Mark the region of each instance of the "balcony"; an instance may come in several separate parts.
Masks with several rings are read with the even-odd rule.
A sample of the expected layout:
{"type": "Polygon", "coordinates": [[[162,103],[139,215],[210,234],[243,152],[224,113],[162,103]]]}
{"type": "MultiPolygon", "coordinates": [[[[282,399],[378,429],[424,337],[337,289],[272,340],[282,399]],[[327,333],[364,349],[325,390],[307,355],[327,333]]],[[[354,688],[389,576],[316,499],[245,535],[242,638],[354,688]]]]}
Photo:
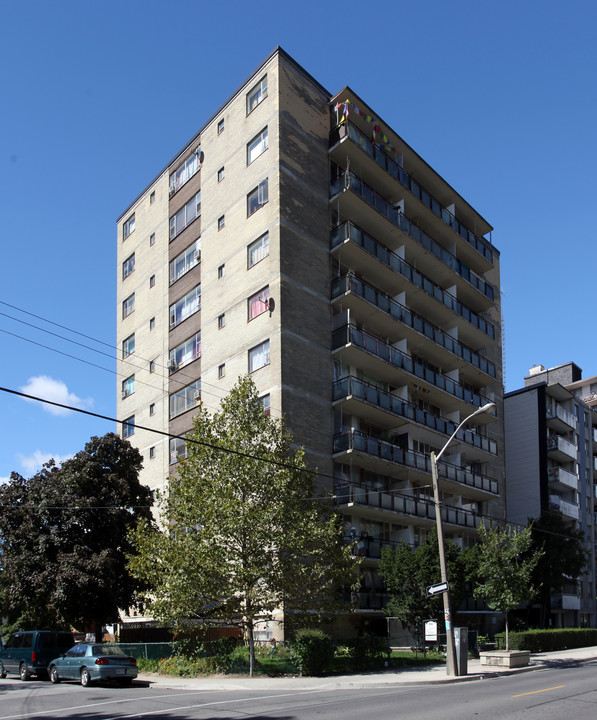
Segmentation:
{"type": "Polygon", "coordinates": [[[546,412],[546,418],[548,426],[555,431],[563,433],[568,432],[572,429],[576,429],[577,425],[577,417],[563,408],[559,405],[554,403],[554,406],[548,406],[546,412]]]}
{"type": "MultiPolygon", "coordinates": [[[[353,485],[348,483],[335,483],[334,492],[338,503],[341,508],[357,505],[363,508],[378,511],[373,516],[379,516],[379,511],[396,513],[411,519],[415,518],[429,527],[435,524],[436,517],[434,501],[419,499],[408,495],[383,491],[376,489],[353,485]]],[[[461,528],[477,529],[483,522],[482,517],[472,512],[444,505],[441,509],[443,522],[461,528]]]]}
{"type": "MultiPolygon", "coordinates": [[[[333,385],[333,401],[347,400],[354,398],[367,404],[379,411],[368,420],[381,427],[384,423],[383,415],[391,414],[395,418],[400,418],[406,421],[416,423],[446,436],[451,436],[457,428],[457,424],[453,422],[416,407],[411,403],[360,379],[350,376],[336,381],[333,385]]],[[[497,456],[497,443],[469,429],[461,429],[457,436],[459,440],[475,448],[497,456]]],[[[391,427],[395,427],[396,419],[390,418],[391,427]]]]}
{"type": "Polygon", "coordinates": [[[549,503],[558,510],[565,516],[572,519],[579,520],[579,510],[578,506],[566,501],[562,500],[559,496],[555,495],[549,495],[549,503]]]}
{"type": "Polygon", "coordinates": [[[558,486],[562,486],[566,489],[573,489],[577,491],[579,485],[577,476],[572,473],[561,468],[550,468],[548,471],[548,478],[550,485],[558,486]]]}
{"type": "MultiPolygon", "coordinates": [[[[385,464],[390,463],[415,472],[424,480],[431,475],[431,461],[429,456],[424,454],[405,449],[398,445],[379,438],[375,438],[355,429],[351,429],[334,435],[333,448],[333,454],[355,452],[380,460],[385,464]]],[[[498,495],[498,485],[497,481],[481,474],[440,460],[438,464],[438,475],[440,480],[456,484],[460,486],[456,491],[461,492],[465,487],[468,491],[475,490],[494,495],[498,495]]]]}
{"type": "MultiPolygon", "coordinates": [[[[478,353],[446,333],[439,328],[368,283],[350,273],[348,273],[332,280],[331,295],[332,300],[352,294],[375,306],[396,321],[426,336],[435,345],[439,345],[480,370],[480,366],[489,368],[478,353]]],[[[487,331],[487,323],[469,310],[468,321],[482,331],[487,331]]],[[[384,327],[376,328],[385,335],[390,334],[393,321],[389,328],[387,322],[382,322],[384,327]]],[[[368,309],[367,314],[370,324],[374,324],[374,318],[368,309]]]]}
{"type": "Polygon", "coordinates": [[[452,229],[489,263],[493,264],[493,252],[490,242],[477,236],[462,223],[445,207],[416,181],[398,163],[393,160],[378,146],[352,123],[346,120],[331,130],[330,139],[330,146],[332,147],[347,138],[361,149],[395,180],[396,180],[446,225],[452,229]]]}
{"type": "MultiPolygon", "coordinates": [[[[453,397],[466,404],[462,409],[470,412],[470,404],[477,408],[489,402],[485,397],[443,374],[432,369],[377,337],[351,324],[336,329],[332,335],[332,351],[347,348],[347,355],[351,355],[349,346],[365,352],[374,360],[371,369],[374,375],[395,385],[408,384],[409,378],[413,378],[428,385],[453,397]],[[400,369],[407,375],[401,381],[391,369],[400,369]]],[[[353,360],[350,364],[357,366],[363,366],[363,360],[359,352],[354,358],[348,357],[353,360]]]]}
{"type": "Polygon", "coordinates": [[[551,610],[580,610],[581,605],[580,598],[578,595],[560,593],[551,596],[550,600],[551,610]]]}
{"type": "Polygon", "coordinates": [[[555,433],[549,433],[547,443],[547,449],[550,457],[560,462],[568,462],[571,460],[576,460],[577,456],[576,446],[555,433]]]}
{"type": "Polygon", "coordinates": [[[421,230],[415,222],[406,218],[404,214],[379,194],[352,172],[347,173],[342,171],[339,177],[331,184],[330,193],[331,200],[348,189],[396,227],[420,245],[422,249],[428,252],[447,268],[456,273],[472,287],[490,300],[494,301],[495,293],[493,286],[478,275],[445,248],[431,238],[428,234],[421,230]]]}

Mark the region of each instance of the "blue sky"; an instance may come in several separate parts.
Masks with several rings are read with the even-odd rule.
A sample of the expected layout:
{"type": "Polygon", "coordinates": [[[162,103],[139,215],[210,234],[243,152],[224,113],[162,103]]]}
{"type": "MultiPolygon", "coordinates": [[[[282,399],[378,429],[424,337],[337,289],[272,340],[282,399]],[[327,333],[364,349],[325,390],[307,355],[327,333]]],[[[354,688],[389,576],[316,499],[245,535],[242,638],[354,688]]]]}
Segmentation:
{"type": "MultiPolygon", "coordinates": [[[[326,2],[167,1],[0,0],[0,32],[0,386],[39,394],[107,416],[115,414],[116,218],[178,150],[278,44],[333,94],[348,84],[495,227],[492,238],[501,255],[507,391],[519,388],[532,364],[551,366],[573,360],[588,376],[597,375],[594,321],[596,254],[595,210],[597,151],[597,4],[593,0],[529,1],[326,2]]],[[[52,413],[49,408],[0,391],[0,480],[14,470],[29,477],[47,457],[64,458],[81,449],[89,438],[115,429],[112,423],[74,413],[52,413]]]]}

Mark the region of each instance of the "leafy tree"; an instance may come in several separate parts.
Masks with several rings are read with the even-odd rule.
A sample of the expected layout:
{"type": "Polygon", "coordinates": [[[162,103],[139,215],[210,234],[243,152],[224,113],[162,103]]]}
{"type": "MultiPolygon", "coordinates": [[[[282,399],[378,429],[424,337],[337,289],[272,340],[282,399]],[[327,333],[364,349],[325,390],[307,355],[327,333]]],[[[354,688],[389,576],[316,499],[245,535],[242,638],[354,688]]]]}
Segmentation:
{"type": "Polygon", "coordinates": [[[506,634],[506,650],[509,650],[509,636],[508,613],[533,597],[536,592],[531,580],[533,571],[542,555],[542,551],[536,550],[529,553],[532,543],[531,526],[527,526],[524,530],[520,531],[510,528],[495,528],[487,529],[482,524],[479,528],[480,548],[479,577],[483,578],[483,582],[475,588],[474,596],[485,600],[490,607],[505,614],[506,634]]]}
{"type": "Polygon", "coordinates": [[[188,436],[188,457],[179,463],[177,477],[171,478],[168,496],[160,499],[162,532],[154,529],[146,522],[140,524],[134,539],[139,554],[130,559],[134,575],[149,584],[148,602],[152,614],[166,623],[173,623],[182,628],[191,626],[199,619],[240,624],[248,642],[251,673],[254,666],[254,630],[283,607],[288,614],[322,612],[337,608],[339,586],[353,583],[355,562],[350,547],[341,545],[341,526],[331,504],[315,495],[315,475],[306,469],[303,450],[292,449],[292,439],[281,421],[266,416],[251,378],[241,378],[213,415],[202,412],[194,420],[194,429],[188,436]]]}
{"type": "Polygon", "coordinates": [[[548,627],[551,610],[551,594],[561,593],[567,584],[575,584],[587,564],[587,558],[584,548],[584,532],[568,527],[559,513],[543,514],[540,519],[533,521],[531,551],[543,551],[532,574],[532,584],[539,589],[536,598],[541,606],[540,627],[548,627]]]}
{"type": "Polygon", "coordinates": [[[29,480],[13,472],[9,482],[0,487],[0,566],[0,614],[8,616],[20,627],[88,627],[94,624],[99,635],[103,624],[119,619],[119,608],[127,608],[135,604],[140,585],[127,570],[127,556],[134,551],[128,536],[140,518],[151,524],[151,491],[139,483],[138,474],[142,464],[141,453],[113,432],[104,436],[91,438],[83,450],[58,467],[52,460],[29,480]]]}
{"type": "MultiPolygon", "coordinates": [[[[379,571],[391,596],[386,607],[385,612],[401,621],[402,625],[412,631],[421,627],[424,621],[438,616],[443,610],[443,600],[441,595],[428,597],[426,590],[428,586],[438,583],[441,577],[437,533],[434,527],[430,532],[426,543],[413,549],[405,541],[396,547],[385,546],[382,550],[379,571]]],[[[465,594],[465,568],[458,545],[448,541],[445,546],[452,604],[455,609],[461,604],[465,594]]]]}

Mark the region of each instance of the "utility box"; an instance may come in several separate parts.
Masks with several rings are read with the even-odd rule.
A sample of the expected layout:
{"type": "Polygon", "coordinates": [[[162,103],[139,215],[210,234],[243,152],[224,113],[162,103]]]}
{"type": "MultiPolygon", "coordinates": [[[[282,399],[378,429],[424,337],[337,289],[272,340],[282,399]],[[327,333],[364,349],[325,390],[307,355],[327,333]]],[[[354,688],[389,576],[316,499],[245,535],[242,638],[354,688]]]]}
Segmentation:
{"type": "Polygon", "coordinates": [[[467,675],[468,671],[468,628],[464,627],[456,627],[454,630],[454,637],[458,675],[461,676],[467,675]]]}

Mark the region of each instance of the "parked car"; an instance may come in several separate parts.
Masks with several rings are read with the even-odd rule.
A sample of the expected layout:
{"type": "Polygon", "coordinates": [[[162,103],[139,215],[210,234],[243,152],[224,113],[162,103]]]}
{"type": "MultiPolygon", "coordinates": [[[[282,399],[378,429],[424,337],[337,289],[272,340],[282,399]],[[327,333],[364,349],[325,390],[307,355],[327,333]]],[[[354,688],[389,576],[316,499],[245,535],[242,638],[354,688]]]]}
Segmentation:
{"type": "Polygon", "coordinates": [[[47,677],[47,667],[51,659],[62,653],[74,644],[74,637],[71,632],[63,631],[36,630],[16,632],[11,634],[4,645],[0,650],[0,677],[5,678],[8,672],[18,673],[22,681],[26,681],[33,675],[40,677],[47,677]]]}
{"type": "Polygon", "coordinates": [[[117,647],[112,645],[94,644],[78,644],[71,648],[61,656],[51,660],[48,665],[48,673],[52,683],[57,683],[63,680],[78,680],[86,688],[92,681],[106,680],[114,680],[123,685],[130,685],[133,679],[137,677],[138,671],[135,658],[128,656],[117,647]]]}

